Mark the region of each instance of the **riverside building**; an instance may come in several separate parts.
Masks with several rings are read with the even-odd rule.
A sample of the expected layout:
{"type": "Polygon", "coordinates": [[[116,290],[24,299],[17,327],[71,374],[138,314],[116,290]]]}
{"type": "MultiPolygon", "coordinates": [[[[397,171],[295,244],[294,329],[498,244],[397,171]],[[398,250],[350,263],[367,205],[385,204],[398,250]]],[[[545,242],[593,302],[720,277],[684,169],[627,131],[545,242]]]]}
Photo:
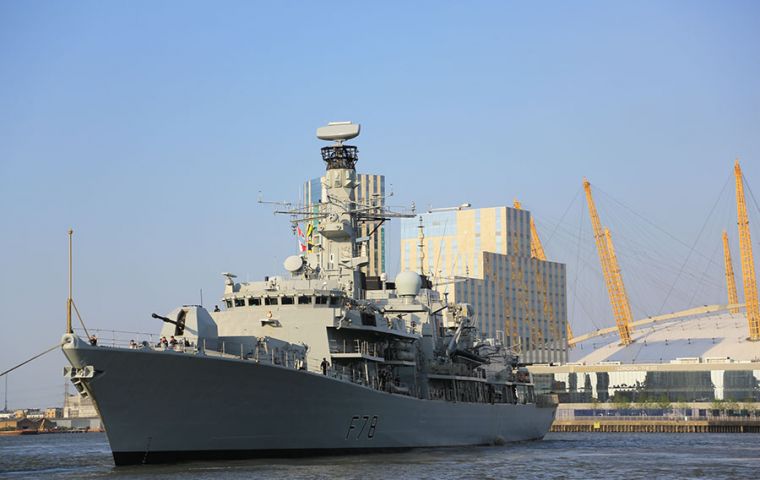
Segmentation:
{"type": "Polygon", "coordinates": [[[507,207],[460,209],[420,214],[416,219],[401,219],[401,269],[420,272],[430,277],[435,287],[452,302],[471,303],[478,313],[477,322],[484,336],[502,339],[505,345],[520,349],[524,362],[567,362],[567,334],[566,281],[565,264],[531,258],[530,211],[507,207]]]}

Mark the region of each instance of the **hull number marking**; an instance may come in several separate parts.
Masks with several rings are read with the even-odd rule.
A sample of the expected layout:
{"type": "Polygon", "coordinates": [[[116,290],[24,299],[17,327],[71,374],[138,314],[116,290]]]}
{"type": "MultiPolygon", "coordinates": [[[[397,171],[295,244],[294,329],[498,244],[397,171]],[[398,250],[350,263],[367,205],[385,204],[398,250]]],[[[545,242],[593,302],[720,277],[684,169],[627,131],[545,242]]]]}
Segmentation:
{"type": "Polygon", "coordinates": [[[364,438],[371,439],[374,437],[378,421],[378,415],[353,415],[349,424],[345,439],[358,440],[364,438]]]}

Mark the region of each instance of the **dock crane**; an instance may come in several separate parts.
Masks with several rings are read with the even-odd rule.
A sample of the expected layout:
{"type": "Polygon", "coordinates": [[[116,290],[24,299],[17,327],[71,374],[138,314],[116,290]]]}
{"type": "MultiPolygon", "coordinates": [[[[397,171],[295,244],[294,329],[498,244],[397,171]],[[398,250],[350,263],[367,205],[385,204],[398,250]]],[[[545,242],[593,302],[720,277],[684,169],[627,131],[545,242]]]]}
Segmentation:
{"type": "Polygon", "coordinates": [[[732,261],[728,240],[727,232],[724,230],[722,233],[725,267],[725,273],[728,297],[728,304],[732,306],[728,309],[731,314],[739,314],[738,302],[738,298],[736,285],[732,261]]]}
{"type": "Polygon", "coordinates": [[[750,231],[744,192],[743,177],[740,165],[737,158],[734,167],[736,186],[737,218],[739,236],[742,278],[745,299],[747,320],[749,325],[749,341],[760,341],[760,307],[758,303],[758,293],[755,273],[750,231]]]}
{"type": "MultiPolygon", "coordinates": [[[[543,261],[547,260],[543,246],[538,235],[537,229],[532,214],[530,217],[531,253],[531,257],[543,261]]],[[[537,290],[543,297],[544,309],[544,313],[548,319],[550,324],[556,329],[555,325],[556,321],[554,314],[554,310],[551,304],[548,300],[548,295],[546,287],[544,283],[543,277],[536,272],[535,279],[536,277],[537,290]]],[[[568,343],[572,340],[573,336],[569,321],[566,324],[566,331],[568,343]]],[[[515,198],[513,205],[515,209],[522,210],[521,203],[515,198]]]]}
{"type": "Polygon", "coordinates": [[[616,255],[614,249],[609,229],[603,228],[593,200],[590,182],[584,178],[583,185],[587,201],[595,239],[603,274],[619,335],[623,345],[629,345],[632,341],[631,337],[632,329],[632,314],[616,255]]]}

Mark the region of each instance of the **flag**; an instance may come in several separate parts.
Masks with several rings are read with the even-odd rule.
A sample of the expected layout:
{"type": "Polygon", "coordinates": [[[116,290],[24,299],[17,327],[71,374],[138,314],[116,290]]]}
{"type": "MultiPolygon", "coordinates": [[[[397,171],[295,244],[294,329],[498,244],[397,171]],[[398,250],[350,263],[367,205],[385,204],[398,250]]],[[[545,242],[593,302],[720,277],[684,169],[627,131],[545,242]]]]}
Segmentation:
{"type": "Polygon", "coordinates": [[[309,223],[307,227],[305,238],[305,245],[306,243],[305,249],[307,252],[311,252],[313,248],[313,232],[314,228],[313,223],[309,223]]]}
{"type": "Polygon", "coordinates": [[[303,252],[307,251],[306,239],[304,234],[300,227],[300,225],[297,225],[297,233],[299,248],[299,252],[303,252]]]}

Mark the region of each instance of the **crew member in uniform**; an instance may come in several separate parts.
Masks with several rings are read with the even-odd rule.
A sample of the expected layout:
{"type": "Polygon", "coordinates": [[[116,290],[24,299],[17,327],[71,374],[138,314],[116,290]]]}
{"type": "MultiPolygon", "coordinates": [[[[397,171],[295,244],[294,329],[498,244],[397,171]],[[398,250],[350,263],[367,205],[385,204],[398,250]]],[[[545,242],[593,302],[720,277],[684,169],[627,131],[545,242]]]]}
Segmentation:
{"type": "Polygon", "coordinates": [[[326,358],[323,358],[323,359],[321,363],[321,367],[323,375],[327,375],[327,370],[330,365],[326,358]]]}

